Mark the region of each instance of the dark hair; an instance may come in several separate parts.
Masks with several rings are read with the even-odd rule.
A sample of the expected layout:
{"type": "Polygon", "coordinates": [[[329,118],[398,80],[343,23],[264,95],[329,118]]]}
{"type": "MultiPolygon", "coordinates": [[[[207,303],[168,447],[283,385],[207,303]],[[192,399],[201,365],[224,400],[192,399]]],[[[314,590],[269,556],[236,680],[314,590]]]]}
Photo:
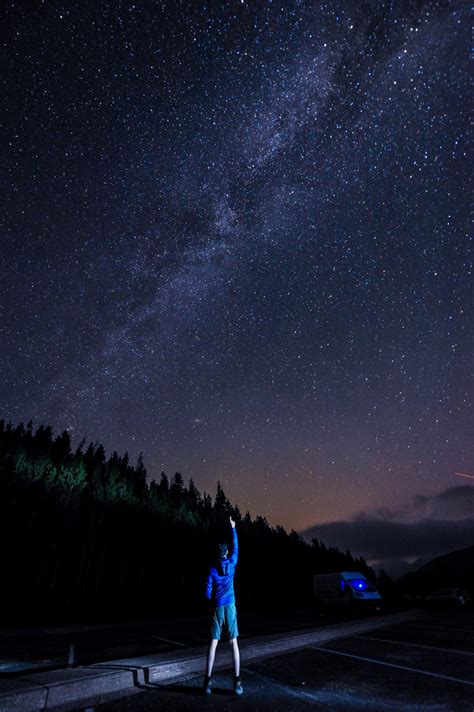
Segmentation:
{"type": "Polygon", "coordinates": [[[227,543],[219,543],[217,546],[217,552],[220,559],[226,558],[225,557],[228,551],[228,547],[227,543]]]}

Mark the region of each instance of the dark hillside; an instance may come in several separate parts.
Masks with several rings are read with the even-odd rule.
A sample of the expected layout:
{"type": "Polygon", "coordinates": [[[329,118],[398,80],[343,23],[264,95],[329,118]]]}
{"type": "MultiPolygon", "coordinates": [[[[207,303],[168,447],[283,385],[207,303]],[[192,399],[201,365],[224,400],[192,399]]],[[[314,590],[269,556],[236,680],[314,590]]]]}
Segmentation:
{"type": "Polygon", "coordinates": [[[449,553],[436,558],[419,568],[417,572],[408,574],[400,578],[397,585],[401,591],[426,595],[431,593],[436,589],[446,587],[462,587],[474,594],[474,546],[449,553]]]}

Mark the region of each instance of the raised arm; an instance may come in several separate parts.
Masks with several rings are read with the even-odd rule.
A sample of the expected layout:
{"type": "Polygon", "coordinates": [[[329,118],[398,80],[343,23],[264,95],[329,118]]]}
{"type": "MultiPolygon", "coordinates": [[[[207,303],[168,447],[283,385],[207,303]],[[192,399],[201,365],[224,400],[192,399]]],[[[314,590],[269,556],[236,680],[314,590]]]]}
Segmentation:
{"type": "Polygon", "coordinates": [[[238,540],[235,521],[230,517],[230,522],[232,529],[232,552],[229,558],[230,562],[235,566],[237,564],[238,556],[238,540]]]}

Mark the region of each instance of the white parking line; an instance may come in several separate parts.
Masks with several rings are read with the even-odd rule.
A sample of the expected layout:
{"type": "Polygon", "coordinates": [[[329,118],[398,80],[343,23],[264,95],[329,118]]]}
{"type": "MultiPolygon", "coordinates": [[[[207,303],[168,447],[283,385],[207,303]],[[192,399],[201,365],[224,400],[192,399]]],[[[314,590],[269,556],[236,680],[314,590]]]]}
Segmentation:
{"type": "Polygon", "coordinates": [[[407,622],[398,624],[400,626],[407,626],[411,628],[420,628],[424,629],[429,628],[429,629],[442,630],[452,632],[474,632],[474,628],[466,627],[445,626],[428,624],[424,624],[407,622]]]}
{"type": "Polygon", "coordinates": [[[157,640],[158,640],[175,645],[185,648],[189,647],[185,644],[154,635],[152,637],[157,640]]]}
{"type": "Polygon", "coordinates": [[[354,659],[381,665],[406,671],[413,672],[424,675],[468,685],[470,686],[474,686],[474,682],[448,676],[419,669],[387,662],[382,660],[374,659],[338,651],[328,648],[311,645],[310,648],[321,652],[326,652],[354,659]]]}
{"type": "MultiPolygon", "coordinates": [[[[274,678],[244,667],[245,676],[252,676],[270,685],[272,690],[278,690],[282,693],[300,700],[308,701],[312,703],[317,702],[323,704],[325,707],[330,704],[339,706],[344,705],[346,709],[350,709],[354,707],[355,701],[355,695],[353,690],[347,693],[341,692],[331,688],[316,690],[311,692],[296,688],[278,681],[274,678]]],[[[383,710],[393,710],[391,703],[388,704],[379,699],[370,699],[364,694],[364,699],[360,701],[360,707],[366,709],[371,708],[375,708],[376,712],[383,710]]]]}
{"type": "Polygon", "coordinates": [[[361,636],[350,636],[354,638],[369,640],[408,646],[444,652],[453,653],[470,656],[474,657],[474,652],[464,651],[442,647],[431,646],[401,641],[392,640],[375,637],[371,637],[363,635],[361,636]]]}

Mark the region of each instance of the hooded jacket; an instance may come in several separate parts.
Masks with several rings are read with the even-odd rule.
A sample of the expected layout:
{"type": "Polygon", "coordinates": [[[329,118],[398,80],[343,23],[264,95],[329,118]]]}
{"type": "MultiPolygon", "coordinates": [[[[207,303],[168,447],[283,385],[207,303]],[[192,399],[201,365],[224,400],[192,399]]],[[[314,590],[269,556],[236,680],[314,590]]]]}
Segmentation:
{"type": "Polygon", "coordinates": [[[212,597],[216,606],[226,605],[235,603],[235,598],[233,582],[238,558],[238,540],[235,526],[232,530],[233,540],[232,539],[231,555],[227,558],[221,559],[216,567],[211,567],[207,580],[206,592],[206,596],[209,601],[212,597]]]}

